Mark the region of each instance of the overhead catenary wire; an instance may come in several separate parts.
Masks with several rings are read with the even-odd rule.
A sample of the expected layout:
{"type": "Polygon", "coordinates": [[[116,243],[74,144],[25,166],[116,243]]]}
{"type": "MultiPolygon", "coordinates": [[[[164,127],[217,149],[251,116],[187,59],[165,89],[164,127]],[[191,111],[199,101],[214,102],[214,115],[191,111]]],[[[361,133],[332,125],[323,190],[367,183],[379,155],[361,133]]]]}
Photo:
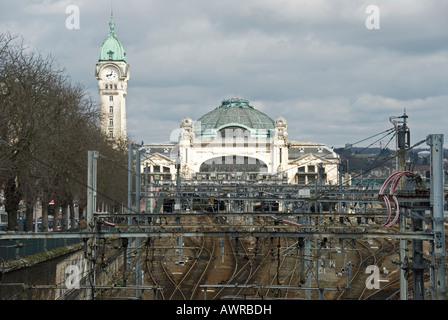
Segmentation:
{"type": "MultiPolygon", "coordinates": [[[[375,168],[388,161],[393,159],[398,156],[398,152],[390,156],[385,158],[381,161],[373,164],[365,170],[357,174],[352,176],[350,180],[346,181],[347,184],[359,177],[365,174],[375,168]]],[[[352,146],[383,134],[386,134],[381,137],[373,143],[368,146],[370,146],[390,134],[395,132],[395,128],[390,128],[388,129],[361,140],[350,145],[352,146]]],[[[311,181],[304,185],[301,185],[297,190],[308,188],[316,183],[316,181],[311,181]]],[[[128,208],[128,205],[120,204],[128,210],[131,210],[131,213],[138,213],[132,208],[128,208]]],[[[407,151],[426,141],[425,139],[408,148],[407,151]]],[[[281,170],[277,173],[281,173],[289,171],[297,167],[289,168],[281,170]]],[[[335,190],[331,188],[327,189],[323,192],[330,192],[335,190]]],[[[312,159],[307,162],[300,165],[305,165],[312,162],[312,159]]],[[[388,144],[390,143],[395,135],[393,135],[389,141],[388,144]]],[[[123,166],[122,168],[127,171],[129,170],[123,166]]],[[[143,173],[141,173],[139,177],[143,177],[143,173]]],[[[330,169],[335,171],[335,168],[330,169]]],[[[333,188],[337,187],[335,184],[333,188]]],[[[109,159],[108,159],[110,161],[114,161],[109,159]]],[[[113,200],[114,199],[108,199],[113,200]]],[[[362,150],[367,148],[367,147],[362,150]]]]}
{"type": "MultiPolygon", "coordinates": [[[[399,152],[397,152],[385,158],[381,161],[370,166],[365,170],[353,176],[345,182],[348,184],[355,179],[366,174],[375,168],[399,156],[399,152]]],[[[396,222],[398,218],[398,214],[399,210],[396,211],[397,213],[394,219],[389,223],[391,212],[391,208],[390,203],[386,197],[384,197],[386,204],[386,208],[389,216],[385,226],[392,226],[396,222]]],[[[320,198],[326,195],[326,193],[337,191],[338,186],[333,186],[326,189],[319,194],[320,198]]],[[[419,141],[413,145],[405,149],[407,151],[412,149],[426,142],[428,138],[426,138],[419,141]]],[[[304,205],[308,204],[315,201],[314,199],[304,200],[304,205]]],[[[398,199],[393,195],[392,198],[393,200],[395,198],[394,202],[398,208],[398,199]]],[[[395,181],[395,187],[393,187],[393,191],[394,191],[398,182],[399,181],[395,181]]],[[[310,187],[309,186],[302,186],[302,188],[310,187]]]]}
{"type": "Polygon", "coordinates": [[[367,138],[365,138],[357,142],[353,143],[346,144],[346,148],[351,147],[356,144],[363,142],[377,136],[382,134],[385,133],[390,134],[390,133],[395,131],[395,128],[390,128],[381,132],[371,136],[367,138]]]}
{"type": "MultiPolygon", "coordinates": [[[[3,143],[9,147],[13,148],[17,150],[21,151],[33,159],[37,161],[46,166],[57,173],[63,175],[84,187],[92,189],[87,184],[74,177],[68,172],[62,172],[54,167],[50,164],[31,154],[31,153],[13,146],[4,140],[0,138],[0,143],[3,143]]],[[[390,156],[385,158],[381,161],[377,163],[373,164],[365,170],[353,176],[345,183],[349,183],[355,179],[369,172],[373,169],[390,160],[398,156],[398,153],[395,153],[390,156]]],[[[140,213],[132,208],[128,208],[128,205],[114,199],[108,195],[102,192],[97,190],[93,190],[99,195],[103,196],[104,198],[119,204],[123,208],[130,210],[131,213],[140,213]]],[[[321,192],[319,196],[325,196],[325,193],[330,192],[334,192],[339,186],[335,185],[321,192]]],[[[396,128],[392,128],[357,142],[358,143],[387,132],[389,133],[396,128]]],[[[426,138],[405,149],[406,151],[410,150],[423,143],[427,140],[426,138]]],[[[298,190],[310,187],[317,182],[313,181],[299,187],[298,190]]],[[[121,167],[128,172],[127,168],[121,167]]],[[[113,160],[107,159],[110,161],[114,162],[113,160]]],[[[101,158],[107,158],[103,156],[101,158]]],[[[314,200],[308,200],[311,201],[316,201],[314,200]]]]}

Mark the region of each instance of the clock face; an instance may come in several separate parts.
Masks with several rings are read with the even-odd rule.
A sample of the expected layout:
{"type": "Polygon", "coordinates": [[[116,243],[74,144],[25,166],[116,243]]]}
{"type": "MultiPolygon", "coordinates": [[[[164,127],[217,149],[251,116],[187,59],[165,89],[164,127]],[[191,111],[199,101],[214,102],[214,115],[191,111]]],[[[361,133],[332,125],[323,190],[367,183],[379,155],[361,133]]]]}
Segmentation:
{"type": "Polygon", "coordinates": [[[117,77],[117,73],[114,69],[110,68],[109,68],[105,70],[105,75],[107,80],[115,80],[117,77]]]}

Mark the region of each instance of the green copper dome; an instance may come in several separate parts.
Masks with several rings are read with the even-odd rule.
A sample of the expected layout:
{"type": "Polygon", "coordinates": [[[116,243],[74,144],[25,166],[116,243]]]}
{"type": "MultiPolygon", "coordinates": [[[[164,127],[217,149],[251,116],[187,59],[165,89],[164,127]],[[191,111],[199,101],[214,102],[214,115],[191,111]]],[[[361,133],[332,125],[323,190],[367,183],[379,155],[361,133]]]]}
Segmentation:
{"type": "Polygon", "coordinates": [[[270,130],[274,128],[274,120],[262,112],[257,110],[252,106],[250,105],[248,100],[237,98],[233,98],[231,99],[223,100],[220,106],[208,113],[204,115],[197,121],[201,123],[201,135],[210,136],[214,136],[219,131],[227,127],[241,127],[251,131],[252,134],[259,135],[269,135],[270,130]]]}
{"type": "Polygon", "coordinates": [[[113,20],[113,15],[109,24],[110,29],[110,33],[104,41],[101,47],[99,55],[99,61],[111,60],[116,61],[126,61],[126,54],[122,45],[118,39],[114,32],[115,24],[113,20]]]}

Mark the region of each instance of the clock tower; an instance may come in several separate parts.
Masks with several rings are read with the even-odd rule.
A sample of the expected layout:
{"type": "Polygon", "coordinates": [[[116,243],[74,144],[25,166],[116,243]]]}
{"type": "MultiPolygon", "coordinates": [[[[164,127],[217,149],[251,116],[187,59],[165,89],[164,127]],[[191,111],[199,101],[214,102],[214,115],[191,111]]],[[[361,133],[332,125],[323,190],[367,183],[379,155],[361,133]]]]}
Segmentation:
{"type": "Polygon", "coordinates": [[[98,89],[100,100],[100,124],[103,131],[109,138],[116,140],[127,139],[126,124],[126,106],[125,102],[127,91],[127,83],[130,79],[129,66],[126,60],[126,54],[120,42],[114,32],[115,24],[113,18],[113,14],[109,24],[110,32],[102,44],[99,55],[99,59],[95,69],[95,77],[98,82],[98,89]]]}

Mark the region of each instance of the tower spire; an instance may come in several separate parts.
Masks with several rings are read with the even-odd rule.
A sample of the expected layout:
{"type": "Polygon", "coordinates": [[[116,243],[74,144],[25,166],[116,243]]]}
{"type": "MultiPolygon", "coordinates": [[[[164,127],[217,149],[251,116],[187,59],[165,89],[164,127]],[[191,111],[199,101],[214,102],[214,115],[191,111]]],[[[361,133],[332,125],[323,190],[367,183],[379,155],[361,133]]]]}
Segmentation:
{"type": "Polygon", "coordinates": [[[109,24],[110,30],[112,33],[114,30],[115,26],[113,14],[113,5],[111,0],[111,16],[109,24]]]}

